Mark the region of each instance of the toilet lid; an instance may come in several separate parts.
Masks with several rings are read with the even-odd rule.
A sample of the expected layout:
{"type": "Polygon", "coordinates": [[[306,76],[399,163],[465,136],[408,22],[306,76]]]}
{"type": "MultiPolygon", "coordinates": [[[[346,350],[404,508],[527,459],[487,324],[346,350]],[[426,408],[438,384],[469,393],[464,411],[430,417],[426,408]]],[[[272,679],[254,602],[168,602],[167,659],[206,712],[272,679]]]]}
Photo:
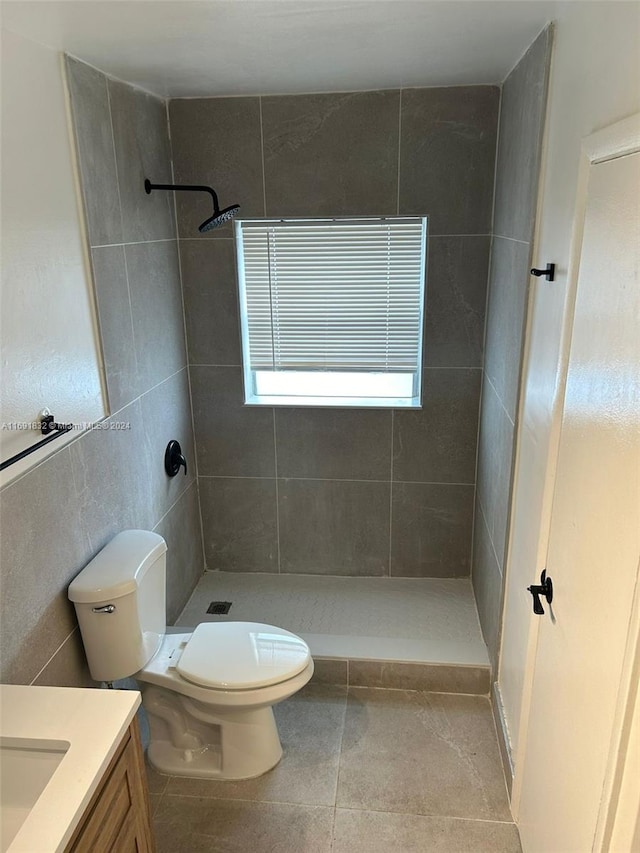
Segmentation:
{"type": "Polygon", "coordinates": [[[295,676],[307,666],[310,660],[310,652],[306,643],[299,637],[285,630],[266,624],[247,622],[221,622],[217,623],[202,623],[197,626],[187,644],[176,666],[178,673],[188,681],[206,687],[228,689],[247,689],[266,686],[282,682],[295,676]]]}

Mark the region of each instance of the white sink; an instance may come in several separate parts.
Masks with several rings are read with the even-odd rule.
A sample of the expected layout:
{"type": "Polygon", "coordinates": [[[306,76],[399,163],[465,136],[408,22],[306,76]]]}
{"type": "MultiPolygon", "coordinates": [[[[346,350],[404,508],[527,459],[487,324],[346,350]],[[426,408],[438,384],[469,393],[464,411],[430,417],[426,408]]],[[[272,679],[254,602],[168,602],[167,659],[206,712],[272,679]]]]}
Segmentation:
{"type": "Polygon", "coordinates": [[[64,853],[140,704],[140,694],[136,691],[44,686],[0,685],[0,853],[64,853]]]}
{"type": "Polygon", "coordinates": [[[42,793],[51,779],[70,746],[68,741],[24,738],[0,737],[0,852],[5,853],[42,793]]]}

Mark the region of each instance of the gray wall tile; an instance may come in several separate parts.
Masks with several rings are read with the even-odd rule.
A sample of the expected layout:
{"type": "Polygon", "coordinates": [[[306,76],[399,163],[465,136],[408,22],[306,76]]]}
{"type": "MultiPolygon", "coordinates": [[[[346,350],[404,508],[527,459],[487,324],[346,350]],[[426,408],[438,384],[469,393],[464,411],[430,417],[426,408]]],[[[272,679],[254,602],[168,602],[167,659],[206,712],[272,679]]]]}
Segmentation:
{"type": "Polygon", "coordinates": [[[412,690],[446,693],[460,693],[474,695],[487,695],[490,687],[490,672],[488,667],[426,664],[365,660],[349,660],[349,687],[356,686],[389,689],[412,690]]]}
{"type": "Polygon", "coordinates": [[[199,501],[197,484],[194,480],[171,509],[153,529],[164,538],[167,544],[167,624],[172,624],[184,607],[193,589],[204,572],[204,557],[202,547],[202,538],[199,501]]]}
{"type": "Polygon", "coordinates": [[[217,478],[201,477],[199,481],[202,513],[205,553],[207,568],[213,570],[252,572],[278,572],[276,485],[275,479],[229,478],[217,478]]]}
{"type": "Polygon", "coordinates": [[[409,89],[402,91],[402,132],[400,158],[400,214],[428,214],[430,234],[489,234],[491,229],[493,184],[498,110],[500,89],[490,86],[472,86],[468,87],[409,89]]]}
{"type": "Polygon", "coordinates": [[[188,374],[186,368],[144,394],[140,400],[143,428],[139,449],[140,453],[146,453],[147,463],[146,477],[149,500],[152,507],[152,518],[157,519],[164,515],[181,494],[195,479],[196,469],[188,374]],[[169,477],[164,468],[164,457],[167,445],[174,438],[181,444],[182,452],[187,461],[187,474],[183,469],[174,477],[169,477]]]}
{"type": "Polygon", "coordinates": [[[38,675],[33,684],[41,686],[81,687],[79,688],[96,687],[96,683],[91,677],[87,663],[79,628],[76,628],[70,635],[50,661],[38,675]]]}
{"type": "Polygon", "coordinates": [[[79,441],[70,445],[71,469],[77,492],[77,501],[74,524],[84,531],[90,557],[98,552],[116,533],[129,528],[151,529],[155,521],[153,513],[153,500],[149,487],[149,461],[145,447],[144,426],[140,402],[136,400],[115,416],[104,421],[79,441]]]}
{"type": "Polygon", "coordinates": [[[537,38],[503,85],[499,137],[500,141],[497,167],[494,233],[528,242],[532,239],[538,184],[547,93],[550,54],[552,38],[551,28],[547,27],[537,38]]]}
{"type": "Polygon", "coordinates": [[[339,659],[323,659],[314,657],[314,671],[311,683],[314,684],[347,686],[348,682],[348,661],[339,659]]]}
{"type": "Polygon", "coordinates": [[[488,268],[491,237],[435,237],[429,238],[423,363],[431,367],[482,367],[488,268]]]}
{"type": "Polygon", "coordinates": [[[502,603],[502,576],[492,546],[488,528],[481,507],[476,514],[474,533],[474,554],[472,580],[482,631],[487,646],[494,671],[497,665],[502,603]]]}
{"type": "Polygon", "coordinates": [[[0,515],[2,519],[2,536],[0,540],[0,563],[2,567],[2,595],[0,599],[0,676],[3,683],[27,683],[31,681],[75,627],[73,607],[67,599],[66,588],[89,554],[89,548],[77,518],[77,504],[71,468],[71,448],[63,448],[27,474],[4,489],[0,495],[0,515]]]}
{"type": "Polygon", "coordinates": [[[485,377],[479,438],[476,506],[474,527],[475,539],[472,576],[483,630],[494,666],[497,662],[502,603],[502,584],[499,577],[506,555],[509,511],[520,377],[529,284],[530,244],[534,223],[545,113],[552,30],[549,26],[535,41],[504,83],[501,109],[496,181],[495,216],[489,282],[485,348],[485,377]]]}
{"type": "Polygon", "coordinates": [[[122,225],[115,155],[107,83],[104,75],[87,65],[67,56],[66,61],[67,76],[73,114],[78,161],[82,179],[84,204],[90,245],[102,245],[122,242],[122,225]]]}
{"type": "MultiPolygon", "coordinates": [[[[243,216],[263,216],[262,133],[267,216],[395,214],[398,202],[398,165],[405,196],[401,212],[430,213],[430,234],[489,234],[499,91],[495,86],[403,91],[395,91],[251,98],[175,100],[169,106],[176,181],[212,183],[226,203],[240,201],[243,216]]],[[[303,408],[275,410],[277,463],[275,467],[271,410],[243,406],[241,369],[203,366],[240,364],[241,350],[237,319],[235,257],[229,228],[210,233],[211,240],[184,240],[181,252],[200,476],[293,478],[343,481],[378,480],[388,487],[391,477],[391,448],[395,447],[395,480],[474,484],[489,237],[436,237],[431,240],[428,278],[425,365],[434,368],[477,368],[457,371],[426,370],[423,411],[395,411],[396,431],[392,439],[391,412],[303,408]]],[[[197,226],[207,214],[207,201],[186,195],[178,198],[179,234],[195,238],[197,226]]],[[[311,571],[368,572],[354,557],[342,562],[332,545],[322,559],[339,569],[312,566],[311,571]]],[[[444,566],[444,525],[433,565],[438,574],[460,573],[460,557],[450,553],[456,565],[444,566]]],[[[331,488],[314,487],[314,511],[324,513],[328,525],[333,508],[319,503],[333,500],[331,488]]],[[[457,521],[469,525],[458,541],[471,542],[471,520],[464,500],[457,521]]],[[[375,573],[388,570],[369,558],[363,562],[375,573]]],[[[359,530],[343,528],[341,536],[355,538],[359,530]]],[[[405,520],[411,527],[415,512],[405,520]]]]}
{"type": "MultiPolygon", "coordinates": [[[[264,199],[261,144],[260,103],[257,97],[172,100],[169,109],[175,179],[176,183],[209,185],[217,192],[221,208],[240,203],[242,217],[259,217],[264,215],[264,199]]],[[[180,237],[199,238],[198,225],[211,215],[211,198],[206,194],[181,192],[176,197],[180,237]]],[[[205,233],[202,239],[232,236],[232,224],[205,233]]]]}
{"type": "Polygon", "coordinates": [[[475,483],[476,444],[481,374],[480,370],[450,369],[426,369],[423,374],[423,408],[419,410],[396,410],[394,417],[394,459],[393,478],[399,481],[439,483],[475,483]]]}
{"type": "MultiPolygon", "coordinates": [[[[88,677],[72,605],[67,600],[67,584],[115,533],[130,527],[152,529],[195,477],[195,467],[176,240],[132,246],[111,246],[92,249],[92,258],[111,412],[117,412],[2,491],[2,653],[2,681],[30,682],[44,665],[38,684],[83,685],[88,677]],[[168,478],[163,469],[164,450],[169,439],[178,437],[189,460],[189,477],[168,478]],[[132,293],[133,311],[130,306],[128,283],[132,293]],[[143,370],[135,371],[138,358],[143,370]]],[[[158,239],[173,235],[172,198],[156,196],[150,208],[141,182],[148,167],[154,169],[153,180],[171,180],[165,104],[123,84],[111,83],[122,168],[119,172],[128,230],[123,239],[158,239]]],[[[96,218],[90,225],[92,243],[123,242],[109,107],[107,77],[74,60],[69,60],[69,73],[86,208],[96,218]]],[[[195,485],[164,520],[170,547],[180,551],[175,558],[184,567],[182,595],[188,597],[196,580],[197,554],[202,551],[195,485]],[[183,528],[177,519],[187,514],[183,528]]],[[[177,606],[178,594],[170,590],[170,606],[177,606]]],[[[170,578],[173,555],[169,552],[170,578]]]]}
{"type": "Polygon", "coordinates": [[[464,577],[470,574],[471,542],[471,532],[473,515],[474,487],[453,485],[426,485],[419,483],[393,483],[392,488],[392,528],[391,575],[397,577],[464,577]]]}
{"type": "Polygon", "coordinates": [[[116,412],[138,396],[139,383],[130,300],[124,249],[121,245],[93,249],[91,253],[102,348],[109,401],[110,412],[116,412]]]}
{"type": "Polygon", "coordinates": [[[399,91],[377,91],[373,92],[266,97],[262,99],[266,201],[268,216],[365,215],[394,214],[397,210],[399,91]]]}
{"type": "Polygon", "coordinates": [[[180,240],[180,252],[189,358],[190,364],[227,365],[240,365],[242,361],[241,355],[235,245],[233,239],[198,240],[180,240]]]}
{"type": "Polygon", "coordinates": [[[276,436],[278,476],[287,477],[333,479],[359,479],[388,480],[390,476],[391,452],[391,411],[355,409],[289,408],[276,410],[276,436]]]}
{"type": "Polygon", "coordinates": [[[526,319],[527,297],[530,277],[529,272],[530,245],[494,236],[491,260],[485,348],[485,371],[491,379],[512,420],[516,417],[523,344],[526,319]]]}
{"type": "Polygon", "coordinates": [[[499,400],[490,382],[485,379],[483,390],[479,436],[477,484],[477,501],[484,511],[494,546],[501,562],[504,558],[510,497],[512,467],[515,430],[499,400]]]}
{"type": "Polygon", "coordinates": [[[388,573],[389,555],[389,483],[309,480],[278,480],[279,497],[280,563],[282,572],[339,575],[384,575],[388,573]]]}
{"type": "Polygon", "coordinates": [[[214,475],[229,476],[270,477],[275,476],[274,416],[271,408],[245,406],[243,401],[242,370],[238,367],[212,367],[192,366],[190,370],[194,410],[194,418],[199,475],[210,476],[214,475]]]}
{"type": "Polygon", "coordinates": [[[172,193],[159,191],[147,195],[144,188],[144,181],[146,177],[153,183],[172,183],[170,147],[165,103],[157,98],[123,83],[109,79],[108,84],[118,172],[118,181],[121,204],[124,242],[168,239],[175,236],[175,223],[172,193]]]}
{"type": "Polygon", "coordinates": [[[186,365],[186,351],[178,255],[175,241],[140,243],[126,246],[126,256],[134,329],[134,337],[141,392],[154,386],[186,365]]]}

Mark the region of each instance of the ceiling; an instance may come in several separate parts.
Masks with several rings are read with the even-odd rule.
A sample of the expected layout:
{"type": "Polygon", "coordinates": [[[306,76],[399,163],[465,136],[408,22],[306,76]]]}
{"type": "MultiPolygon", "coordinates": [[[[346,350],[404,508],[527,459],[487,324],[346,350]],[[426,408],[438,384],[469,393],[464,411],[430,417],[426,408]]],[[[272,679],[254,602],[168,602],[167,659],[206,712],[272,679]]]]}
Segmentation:
{"type": "Polygon", "coordinates": [[[548,20],[552,19],[558,4],[544,0],[312,0],[90,0],[6,0],[2,4],[2,26],[32,40],[72,54],[117,77],[164,96],[209,96],[343,91],[403,87],[500,83],[548,20]]]}

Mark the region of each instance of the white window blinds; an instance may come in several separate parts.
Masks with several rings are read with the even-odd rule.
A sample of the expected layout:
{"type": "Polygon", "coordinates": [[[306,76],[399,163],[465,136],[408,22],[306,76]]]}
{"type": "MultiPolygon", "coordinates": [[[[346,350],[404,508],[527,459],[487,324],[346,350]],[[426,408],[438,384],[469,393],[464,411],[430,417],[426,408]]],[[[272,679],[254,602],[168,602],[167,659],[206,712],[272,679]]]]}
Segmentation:
{"type": "Polygon", "coordinates": [[[397,217],[323,220],[237,220],[236,231],[241,297],[245,370],[250,372],[275,371],[415,374],[420,376],[425,259],[426,219],[397,217]]]}

